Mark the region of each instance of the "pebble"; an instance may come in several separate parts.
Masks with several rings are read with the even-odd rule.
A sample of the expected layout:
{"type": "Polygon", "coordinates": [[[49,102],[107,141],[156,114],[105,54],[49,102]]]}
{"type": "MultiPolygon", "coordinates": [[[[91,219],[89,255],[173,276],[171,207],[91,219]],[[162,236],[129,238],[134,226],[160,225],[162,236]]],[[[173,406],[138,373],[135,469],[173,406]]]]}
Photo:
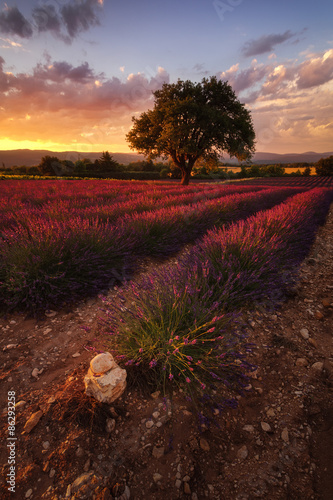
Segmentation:
{"type": "Polygon", "coordinates": [[[153,475],[153,479],[155,483],[159,482],[161,480],[163,476],[162,475],[158,473],[154,473],[153,475]]]}
{"type": "Polygon", "coordinates": [[[326,308],[330,307],[331,305],[331,300],[328,298],[324,298],[322,301],[322,305],[326,308]]]}
{"type": "Polygon", "coordinates": [[[188,495],[192,494],[191,493],[191,490],[189,485],[188,482],[185,482],[184,485],[184,493],[188,495]]]}
{"type": "Polygon", "coordinates": [[[175,483],[175,487],[178,489],[180,489],[181,485],[182,485],[182,481],[180,479],[176,479],[175,483]]]}
{"type": "Polygon", "coordinates": [[[263,431],[267,432],[271,432],[271,427],[268,423],[264,422],[261,422],[261,427],[263,431]]]}
{"type": "Polygon", "coordinates": [[[163,457],[164,455],[165,449],[164,447],[160,447],[154,446],[152,453],[153,457],[158,459],[163,457]]]}
{"type": "Polygon", "coordinates": [[[269,408],[266,413],[267,416],[269,417],[273,417],[275,416],[275,412],[273,408],[269,408]]]}
{"type": "Polygon", "coordinates": [[[306,340],[308,340],[310,335],[309,336],[309,332],[306,328],[302,328],[300,331],[301,336],[306,340]]]}
{"type": "Polygon", "coordinates": [[[319,373],[322,372],[323,368],[323,362],[315,362],[311,367],[314,371],[319,372],[319,373]]]}
{"type": "Polygon", "coordinates": [[[320,320],[324,318],[324,316],[320,311],[316,310],[315,313],[315,315],[316,319],[320,320]]]}
{"type": "Polygon", "coordinates": [[[245,425],[243,428],[244,431],[249,432],[254,432],[254,426],[250,425],[245,425]]]}
{"type": "Polygon", "coordinates": [[[210,447],[206,439],[202,438],[200,440],[200,446],[202,450],[206,451],[210,451],[210,447]]]}
{"type": "Polygon", "coordinates": [[[77,352],[71,356],[74,358],[81,356],[82,355],[78,352],[77,352]]]}
{"type": "Polygon", "coordinates": [[[50,478],[53,478],[54,477],[56,472],[55,469],[51,468],[49,475],[50,478]]]}
{"type": "Polygon", "coordinates": [[[151,415],[157,420],[159,418],[160,414],[160,412],[156,411],[151,415]]]}
{"type": "Polygon", "coordinates": [[[24,427],[23,432],[24,433],[30,433],[32,429],[36,426],[43,414],[44,413],[40,410],[31,415],[31,416],[27,421],[24,427]]]}
{"type": "Polygon", "coordinates": [[[296,361],[296,366],[301,366],[305,367],[309,364],[308,363],[307,359],[303,358],[298,358],[296,361]]]}
{"type": "Polygon", "coordinates": [[[43,448],[46,450],[48,450],[50,448],[50,444],[49,441],[46,441],[42,443],[43,448]]]}
{"type": "Polygon", "coordinates": [[[154,426],[154,422],[152,420],[148,420],[145,425],[147,429],[149,429],[153,427],[154,426]]]}
{"type": "Polygon", "coordinates": [[[246,446],[247,445],[243,445],[237,452],[237,458],[239,458],[241,460],[245,460],[247,458],[248,454],[248,450],[246,446]]]}
{"type": "Polygon", "coordinates": [[[288,429],[286,428],[284,428],[281,434],[281,437],[284,442],[289,443],[289,436],[288,429]]]}
{"type": "Polygon", "coordinates": [[[38,379],[38,375],[40,375],[43,371],[43,367],[40,371],[38,368],[34,368],[31,374],[31,376],[37,379],[38,379]]]}
{"type": "Polygon", "coordinates": [[[110,433],[115,429],[116,423],[115,419],[109,418],[107,418],[106,423],[106,432],[109,433],[110,433]]]}
{"type": "Polygon", "coordinates": [[[25,493],[25,498],[28,498],[32,495],[33,491],[34,490],[30,489],[25,493]]]}
{"type": "Polygon", "coordinates": [[[50,318],[56,316],[57,312],[52,310],[51,310],[47,312],[45,312],[45,316],[49,317],[50,318]]]}

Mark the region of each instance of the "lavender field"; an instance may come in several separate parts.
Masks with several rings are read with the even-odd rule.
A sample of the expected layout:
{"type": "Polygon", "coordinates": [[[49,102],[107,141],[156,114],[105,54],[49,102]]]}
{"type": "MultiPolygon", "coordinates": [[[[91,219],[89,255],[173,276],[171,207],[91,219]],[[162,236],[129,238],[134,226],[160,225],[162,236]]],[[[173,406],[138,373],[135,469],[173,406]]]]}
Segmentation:
{"type": "Polygon", "coordinates": [[[247,375],[253,367],[246,361],[249,348],[245,335],[233,326],[240,311],[256,302],[275,302],[292,283],[299,265],[308,253],[319,226],[324,223],[333,195],[333,188],[317,186],[317,178],[311,178],[294,185],[281,185],[257,181],[247,184],[198,184],[184,188],[172,183],[110,181],[2,181],[0,205],[0,290],[1,312],[16,311],[37,315],[49,309],[73,305],[78,301],[99,294],[104,294],[116,284],[121,286],[121,298],[116,301],[105,300],[103,331],[107,336],[106,347],[124,364],[148,375],[155,389],[172,383],[184,387],[196,400],[211,399],[218,383],[224,387],[214,399],[215,408],[236,404],[232,395],[242,393],[248,382],[247,375]],[[140,275],[141,261],[149,256],[151,263],[147,273],[140,275]],[[153,265],[157,257],[160,266],[153,265]]]}

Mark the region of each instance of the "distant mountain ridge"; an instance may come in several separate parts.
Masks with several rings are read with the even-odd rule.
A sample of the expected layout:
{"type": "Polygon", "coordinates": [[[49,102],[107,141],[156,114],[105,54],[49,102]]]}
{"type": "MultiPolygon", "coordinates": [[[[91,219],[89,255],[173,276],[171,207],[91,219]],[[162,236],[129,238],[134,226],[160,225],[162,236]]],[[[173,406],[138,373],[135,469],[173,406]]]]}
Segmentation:
{"type": "MultiPolygon", "coordinates": [[[[12,166],[34,166],[39,164],[43,156],[55,156],[62,160],[66,159],[74,162],[81,158],[88,158],[92,161],[101,157],[102,152],[84,152],[72,151],[56,152],[45,150],[17,149],[19,150],[4,150],[0,151],[0,168],[4,165],[7,169],[12,166]]],[[[317,162],[320,158],[324,158],[333,155],[333,152],[319,153],[310,151],[299,154],[280,154],[265,152],[256,152],[251,163],[263,164],[268,163],[284,163],[307,162],[317,162]]],[[[144,156],[136,153],[116,153],[110,152],[111,156],[118,162],[126,165],[132,162],[144,160],[144,156]]],[[[223,160],[232,163],[238,164],[238,160],[231,159],[226,155],[223,160]]]]}

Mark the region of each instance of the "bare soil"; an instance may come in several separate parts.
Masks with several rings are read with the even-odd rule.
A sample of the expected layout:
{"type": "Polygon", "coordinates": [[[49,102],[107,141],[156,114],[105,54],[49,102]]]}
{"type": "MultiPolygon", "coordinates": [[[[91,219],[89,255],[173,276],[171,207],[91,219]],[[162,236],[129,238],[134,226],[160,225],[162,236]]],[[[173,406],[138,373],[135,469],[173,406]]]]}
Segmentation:
{"type": "Polygon", "coordinates": [[[160,394],[143,394],[129,385],[123,396],[111,406],[98,403],[85,395],[83,379],[94,353],[89,348],[105,349],[105,337],[100,334],[99,319],[103,302],[98,298],[81,303],[73,309],[52,312],[37,320],[17,314],[0,317],[1,403],[1,433],[3,445],[1,449],[1,498],[20,499],[104,499],[120,498],[168,500],[181,498],[239,500],[266,498],[273,500],[311,499],[329,500],[333,496],[333,406],[332,389],[333,375],[333,207],[325,225],[320,229],[310,254],[301,266],[297,284],[286,299],[273,310],[263,305],[241,314],[251,340],[257,345],[249,358],[258,368],[252,375],[250,391],[239,402],[239,406],[216,415],[217,426],[199,427],[196,413],[180,392],[174,395],[171,401],[160,394]],[[8,441],[7,391],[15,391],[16,412],[15,441],[8,441]],[[8,456],[15,457],[15,493],[10,491],[8,456]],[[24,427],[30,416],[39,411],[40,419],[31,432],[25,432],[24,427]],[[15,448],[11,455],[7,444],[14,442],[15,448]]]}

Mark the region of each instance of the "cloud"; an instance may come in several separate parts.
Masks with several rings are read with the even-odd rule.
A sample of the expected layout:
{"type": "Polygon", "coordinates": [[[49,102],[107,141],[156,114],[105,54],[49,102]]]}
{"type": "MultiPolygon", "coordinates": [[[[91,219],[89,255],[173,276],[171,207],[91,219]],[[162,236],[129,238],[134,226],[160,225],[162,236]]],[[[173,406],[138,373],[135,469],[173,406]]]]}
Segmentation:
{"type": "Polygon", "coordinates": [[[0,31],[3,33],[13,35],[15,34],[23,38],[31,38],[33,34],[33,29],[31,24],[22,14],[17,7],[11,7],[5,6],[5,8],[0,14],[0,31]]]}
{"type": "Polygon", "coordinates": [[[280,44],[291,38],[296,35],[289,30],[282,34],[276,34],[264,35],[259,38],[255,40],[251,40],[245,43],[242,48],[242,54],[247,57],[251,57],[265,53],[273,51],[276,45],[280,44]]]}
{"type": "Polygon", "coordinates": [[[328,82],[333,79],[333,49],[330,49],[321,56],[314,57],[311,59],[302,63],[299,68],[298,74],[297,85],[299,89],[305,89],[318,86],[328,82]]]}
{"type": "Polygon", "coordinates": [[[101,5],[98,0],[86,0],[82,2],[71,2],[65,5],[61,9],[61,16],[64,22],[67,29],[68,34],[70,38],[74,38],[80,33],[88,30],[92,26],[99,25],[100,23],[95,11],[96,6],[101,5]]]}
{"type": "Polygon", "coordinates": [[[45,62],[37,64],[31,72],[14,74],[5,72],[5,61],[0,56],[0,101],[3,109],[0,114],[0,128],[2,135],[17,140],[42,140],[46,142],[63,142],[70,140],[79,143],[90,141],[96,143],[107,144],[111,137],[121,134],[123,140],[131,125],[131,116],[153,107],[152,92],[160,88],[164,82],[169,82],[169,73],[162,67],[149,71],[149,76],[143,73],[131,74],[126,79],[108,78],[102,73],[96,73],[87,62],[76,66],[64,61],[53,61],[47,58],[45,62]]]}
{"type": "Polygon", "coordinates": [[[98,16],[103,5],[103,0],[70,0],[66,3],[62,2],[62,6],[56,9],[55,6],[46,4],[32,9],[32,21],[26,19],[17,7],[6,7],[0,14],[0,32],[7,34],[16,35],[22,38],[31,38],[33,35],[44,32],[50,32],[52,35],[69,43],[81,33],[87,31],[92,27],[100,24],[98,16]]]}
{"type": "Polygon", "coordinates": [[[269,72],[271,67],[263,64],[257,64],[257,60],[253,60],[250,68],[243,70],[239,71],[239,64],[234,65],[228,70],[219,74],[220,78],[224,80],[228,80],[233,89],[237,94],[257,84],[262,81],[269,72]]]}

